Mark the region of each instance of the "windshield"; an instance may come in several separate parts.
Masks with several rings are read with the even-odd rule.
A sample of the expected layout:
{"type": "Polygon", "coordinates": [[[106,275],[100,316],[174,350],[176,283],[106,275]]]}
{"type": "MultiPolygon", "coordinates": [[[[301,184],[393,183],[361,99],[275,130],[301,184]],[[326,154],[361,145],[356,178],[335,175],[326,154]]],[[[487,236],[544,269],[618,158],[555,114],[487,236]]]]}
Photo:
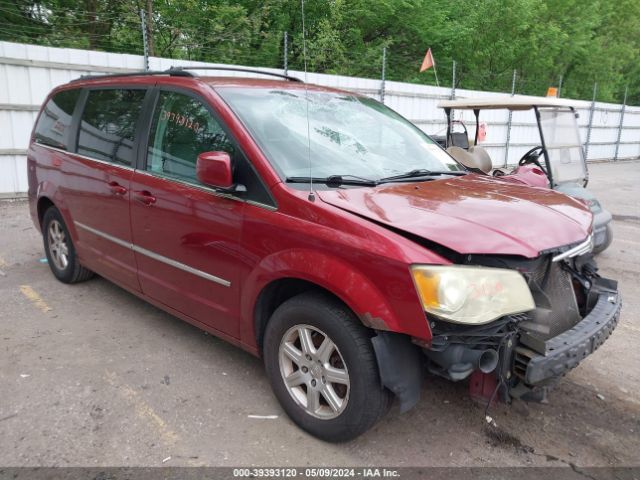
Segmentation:
{"type": "Polygon", "coordinates": [[[554,183],[559,183],[573,181],[583,181],[586,177],[586,170],[583,153],[576,117],[574,111],[568,108],[539,108],[541,130],[543,134],[545,145],[549,158],[549,162],[554,183]]]}
{"type": "Polygon", "coordinates": [[[270,161],[282,176],[286,178],[308,176],[318,177],[341,176],[351,176],[375,180],[416,170],[441,171],[459,171],[464,169],[419,129],[396,113],[373,99],[346,94],[308,91],[308,106],[305,100],[305,90],[284,90],[269,88],[216,88],[218,92],[245,124],[270,161]],[[310,162],[308,139],[310,138],[310,162]],[[307,126],[307,106],[309,121],[307,126]]]}

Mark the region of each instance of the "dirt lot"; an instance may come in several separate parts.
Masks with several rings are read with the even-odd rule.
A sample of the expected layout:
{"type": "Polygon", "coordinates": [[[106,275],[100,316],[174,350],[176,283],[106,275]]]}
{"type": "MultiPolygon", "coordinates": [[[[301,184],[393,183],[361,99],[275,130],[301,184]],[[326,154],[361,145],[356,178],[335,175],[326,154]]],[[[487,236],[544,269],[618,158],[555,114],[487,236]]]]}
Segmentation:
{"type": "Polygon", "coordinates": [[[640,302],[636,293],[640,271],[640,162],[591,165],[591,187],[614,215],[615,240],[611,248],[599,257],[602,274],[619,280],[624,303],[620,327],[602,348],[567,376],[552,393],[547,404],[499,405],[491,411],[498,427],[487,427],[482,407],[468,399],[466,383],[452,384],[437,378],[427,378],[418,407],[401,416],[396,407],[373,430],[347,445],[326,444],[303,433],[285,416],[271,392],[259,360],[147,304],[101,278],[70,287],[55,281],[43,259],[41,238],[30,222],[26,202],[0,202],[0,466],[187,465],[257,465],[520,466],[607,466],[640,465],[640,302]]]}

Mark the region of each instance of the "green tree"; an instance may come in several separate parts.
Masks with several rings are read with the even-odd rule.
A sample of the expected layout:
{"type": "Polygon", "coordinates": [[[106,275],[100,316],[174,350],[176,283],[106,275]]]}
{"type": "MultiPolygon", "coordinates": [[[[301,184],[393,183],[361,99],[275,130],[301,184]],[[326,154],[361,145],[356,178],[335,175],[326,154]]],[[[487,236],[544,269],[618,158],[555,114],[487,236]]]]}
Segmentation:
{"type": "MultiPolygon", "coordinates": [[[[418,73],[418,69],[427,48],[432,47],[441,83],[449,87],[453,60],[457,63],[457,88],[510,91],[513,69],[518,71],[517,93],[542,95],[563,77],[563,96],[590,99],[594,82],[598,81],[598,100],[619,102],[628,84],[630,103],[640,103],[640,2],[635,0],[400,0],[305,0],[305,13],[308,67],[310,71],[379,78],[382,47],[388,48],[388,78],[393,80],[434,84],[433,72],[418,73]]],[[[280,68],[283,64],[283,32],[289,32],[289,65],[291,69],[303,69],[301,0],[0,0],[0,39],[18,42],[139,54],[143,52],[140,16],[141,8],[147,12],[153,51],[157,56],[280,68]]]]}

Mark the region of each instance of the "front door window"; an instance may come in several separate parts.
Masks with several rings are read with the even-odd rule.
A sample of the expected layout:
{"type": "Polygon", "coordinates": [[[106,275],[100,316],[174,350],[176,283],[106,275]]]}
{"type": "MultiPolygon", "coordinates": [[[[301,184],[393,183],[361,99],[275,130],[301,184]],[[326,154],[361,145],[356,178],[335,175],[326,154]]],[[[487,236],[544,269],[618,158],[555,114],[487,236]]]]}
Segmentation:
{"type": "Polygon", "coordinates": [[[174,92],[161,92],[158,101],[152,124],[147,157],[147,170],[166,176],[193,183],[198,183],[196,176],[196,163],[197,157],[200,153],[212,151],[225,151],[233,158],[235,153],[235,149],[229,138],[220,125],[202,102],[190,96],[174,92]]]}
{"type": "Polygon", "coordinates": [[[237,145],[203,101],[187,94],[170,91],[160,91],[153,116],[148,145],[147,154],[146,170],[160,176],[200,186],[196,173],[196,163],[198,155],[205,152],[220,151],[226,152],[231,156],[234,183],[244,186],[246,190],[236,194],[245,200],[274,208],[275,203],[254,168],[237,145]]]}

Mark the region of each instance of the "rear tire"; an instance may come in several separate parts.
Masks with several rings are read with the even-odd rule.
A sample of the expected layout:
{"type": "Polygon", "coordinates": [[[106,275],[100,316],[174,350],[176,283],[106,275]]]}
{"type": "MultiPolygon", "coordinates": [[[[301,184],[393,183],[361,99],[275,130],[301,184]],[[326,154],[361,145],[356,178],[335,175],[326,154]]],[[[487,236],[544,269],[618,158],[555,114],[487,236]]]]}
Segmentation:
{"type": "Polygon", "coordinates": [[[377,363],[371,340],[371,331],[364,327],[349,309],[330,296],[317,292],[308,292],[289,299],[275,311],[266,327],[263,349],[266,370],[274,392],[288,416],[302,429],[325,441],[336,442],[351,440],[371,428],[388,410],[391,398],[390,392],[381,385],[377,363]]]}
{"type": "Polygon", "coordinates": [[[79,262],[67,227],[61,214],[57,208],[53,206],[47,209],[43,217],[42,230],[45,251],[49,266],[54,276],[63,283],[76,283],[87,280],[94,275],[92,271],[85,268],[79,262]]]}

